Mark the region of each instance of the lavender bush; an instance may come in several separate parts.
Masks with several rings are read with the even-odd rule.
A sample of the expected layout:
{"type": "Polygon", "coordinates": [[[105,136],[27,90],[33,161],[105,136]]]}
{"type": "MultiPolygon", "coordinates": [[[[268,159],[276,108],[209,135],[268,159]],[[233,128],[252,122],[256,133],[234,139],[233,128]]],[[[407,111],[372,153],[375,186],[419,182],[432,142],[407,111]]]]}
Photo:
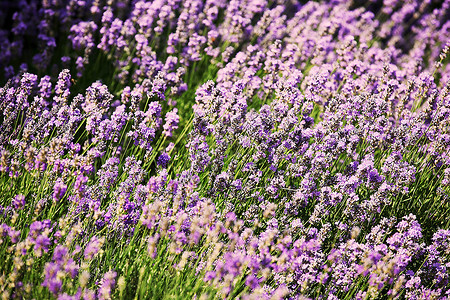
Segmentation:
{"type": "Polygon", "coordinates": [[[365,1],[163,0],[20,0],[0,4],[0,213],[0,288],[2,299],[431,299],[450,299],[450,1],[365,1]]]}

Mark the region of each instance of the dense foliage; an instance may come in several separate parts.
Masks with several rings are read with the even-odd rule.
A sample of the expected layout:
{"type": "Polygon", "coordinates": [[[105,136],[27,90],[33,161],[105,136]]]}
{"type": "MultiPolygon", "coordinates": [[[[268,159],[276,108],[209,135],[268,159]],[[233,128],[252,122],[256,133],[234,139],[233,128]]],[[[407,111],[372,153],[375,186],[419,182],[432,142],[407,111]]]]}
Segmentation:
{"type": "Polygon", "coordinates": [[[327,1],[203,0],[19,0],[0,3],[0,184],[0,289],[3,299],[179,299],[209,299],[222,298],[261,299],[446,299],[450,297],[450,68],[450,1],[416,0],[327,1]]]}

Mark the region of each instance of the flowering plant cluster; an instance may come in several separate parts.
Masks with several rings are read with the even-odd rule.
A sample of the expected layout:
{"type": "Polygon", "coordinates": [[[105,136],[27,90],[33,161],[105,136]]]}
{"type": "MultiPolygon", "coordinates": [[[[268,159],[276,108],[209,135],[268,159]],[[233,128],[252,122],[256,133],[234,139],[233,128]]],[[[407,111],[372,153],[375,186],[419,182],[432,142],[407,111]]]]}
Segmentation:
{"type": "Polygon", "coordinates": [[[0,291],[4,299],[450,299],[450,63],[450,1],[416,0],[325,1],[267,0],[22,0],[0,3],[0,291]]]}

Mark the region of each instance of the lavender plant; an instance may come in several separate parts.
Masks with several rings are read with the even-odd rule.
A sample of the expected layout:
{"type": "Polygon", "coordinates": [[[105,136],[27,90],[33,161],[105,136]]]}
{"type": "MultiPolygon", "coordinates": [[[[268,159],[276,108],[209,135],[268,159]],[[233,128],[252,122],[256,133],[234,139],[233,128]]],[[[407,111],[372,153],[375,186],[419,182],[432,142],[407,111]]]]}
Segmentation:
{"type": "Polygon", "coordinates": [[[449,299],[450,295],[450,63],[450,1],[361,1],[167,0],[70,0],[48,1],[22,0],[0,5],[0,227],[0,288],[2,299],[449,299]]]}

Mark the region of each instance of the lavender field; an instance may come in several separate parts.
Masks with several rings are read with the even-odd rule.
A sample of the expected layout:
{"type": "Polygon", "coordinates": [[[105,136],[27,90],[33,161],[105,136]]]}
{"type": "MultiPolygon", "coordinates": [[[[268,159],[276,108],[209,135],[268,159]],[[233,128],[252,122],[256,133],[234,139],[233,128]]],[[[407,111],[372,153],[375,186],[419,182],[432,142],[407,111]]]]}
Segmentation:
{"type": "Polygon", "coordinates": [[[2,299],[434,299],[450,299],[450,1],[422,0],[319,1],[213,0],[0,0],[0,292],[2,299]]]}

